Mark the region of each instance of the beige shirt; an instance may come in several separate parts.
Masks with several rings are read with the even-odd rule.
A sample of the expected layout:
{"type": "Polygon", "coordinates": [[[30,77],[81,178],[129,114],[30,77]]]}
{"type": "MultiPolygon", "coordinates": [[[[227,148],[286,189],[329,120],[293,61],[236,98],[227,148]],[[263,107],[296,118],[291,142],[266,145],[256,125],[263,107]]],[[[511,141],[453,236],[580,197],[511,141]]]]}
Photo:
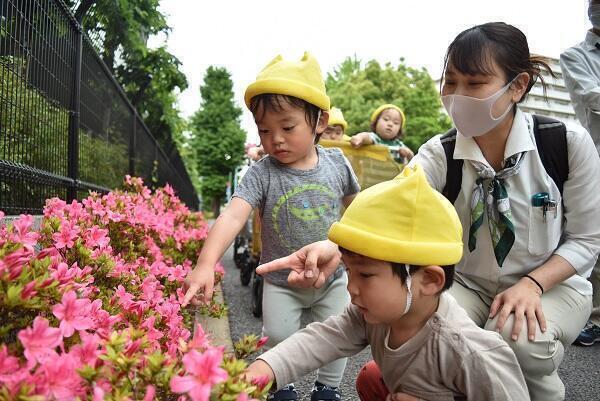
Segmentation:
{"type": "Polygon", "coordinates": [[[476,400],[486,401],[497,400],[518,401],[530,399],[526,385],[514,353],[498,333],[484,330],[476,326],[450,294],[442,293],[438,309],[419,332],[405,344],[395,349],[388,348],[389,325],[368,325],[357,307],[349,304],[343,314],[330,317],[325,322],[311,324],[259,357],[271,366],[275,374],[276,382],[285,384],[339,358],[354,355],[369,345],[374,359],[381,370],[385,384],[392,393],[403,392],[427,401],[476,400]]]}

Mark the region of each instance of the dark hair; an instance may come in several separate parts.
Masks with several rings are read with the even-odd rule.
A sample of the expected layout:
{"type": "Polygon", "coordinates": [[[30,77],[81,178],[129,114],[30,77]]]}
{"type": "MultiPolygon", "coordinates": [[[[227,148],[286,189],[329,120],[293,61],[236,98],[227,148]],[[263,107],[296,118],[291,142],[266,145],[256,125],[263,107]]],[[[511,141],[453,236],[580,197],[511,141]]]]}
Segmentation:
{"type": "MultiPolygon", "coordinates": [[[[381,111],[370,125],[370,127],[371,131],[376,133],[375,128],[384,111],[391,109],[396,110],[395,108],[390,107],[381,111]]],[[[399,113],[401,118],[401,122],[399,131],[397,136],[392,139],[400,138],[398,139],[402,139],[404,138],[404,134],[403,129],[404,119],[402,113],[399,113]]]]}
{"type": "MultiPolygon", "coordinates": [[[[449,289],[452,285],[454,281],[454,277],[455,269],[454,265],[444,265],[440,267],[442,267],[444,271],[445,275],[445,281],[440,293],[449,289]]],[[[407,275],[406,269],[404,264],[397,263],[393,262],[388,262],[391,266],[392,272],[394,275],[399,277],[402,283],[405,284],[408,276],[407,275]]],[[[360,255],[353,252],[339,246],[340,253],[347,255],[360,255]]],[[[409,271],[411,275],[423,266],[414,265],[410,265],[409,271]]]]}
{"type": "MultiPolygon", "coordinates": [[[[546,94],[546,84],[541,74],[542,69],[546,70],[552,77],[556,77],[547,62],[546,58],[530,54],[526,36],[517,27],[501,22],[491,22],[470,28],[460,33],[449,46],[445,56],[443,74],[449,65],[464,74],[473,75],[478,74],[491,75],[493,60],[502,69],[506,76],[507,83],[512,81],[517,75],[524,72],[528,74],[530,79],[526,90],[519,103],[523,101],[535,83],[539,79],[542,83],[544,98],[546,94]]],[[[443,84],[443,75],[439,85],[443,84]]]]}
{"type": "MultiPolygon", "coordinates": [[[[451,287],[454,281],[454,276],[455,270],[454,265],[445,265],[440,267],[444,269],[445,279],[444,284],[440,292],[447,290],[451,287]]],[[[407,275],[405,265],[391,262],[392,273],[400,278],[402,283],[406,283],[407,275]]],[[[410,270],[411,275],[423,266],[410,265],[409,272],[410,270]]]]}
{"type": "MultiPolygon", "coordinates": [[[[320,108],[302,99],[295,97],[286,95],[266,93],[253,97],[250,102],[250,109],[254,116],[259,120],[263,118],[266,111],[271,110],[278,112],[282,111],[285,105],[288,105],[303,110],[305,114],[305,118],[307,122],[312,128],[313,132],[316,128],[318,123],[320,108]]],[[[315,144],[319,141],[321,134],[317,133],[315,140],[315,144]]]]}

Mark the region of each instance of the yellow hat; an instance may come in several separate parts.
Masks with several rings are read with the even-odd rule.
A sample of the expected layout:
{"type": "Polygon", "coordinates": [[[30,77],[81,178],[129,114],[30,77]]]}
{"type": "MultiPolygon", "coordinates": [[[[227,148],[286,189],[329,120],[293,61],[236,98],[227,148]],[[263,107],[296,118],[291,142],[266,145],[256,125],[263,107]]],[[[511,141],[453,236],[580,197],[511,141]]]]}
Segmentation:
{"type": "Polygon", "coordinates": [[[343,127],[344,131],[348,129],[348,124],[344,118],[343,114],[341,110],[335,107],[332,107],[329,111],[329,120],[328,125],[332,126],[335,125],[340,125],[343,127]]]}
{"type": "Polygon", "coordinates": [[[384,110],[389,109],[391,108],[396,110],[400,113],[401,117],[401,130],[404,130],[406,122],[406,119],[403,110],[399,107],[393,104],[386,104],[379,106],[372,114],[370,119],[370,123],[373,123],[384,110]]]}
{"type": "Polygon", "coordinates": [[[329,231],[329,239],[349,251],[378,260],[422,266],[435,265],[452,265],[460,261],[463,252],[462,235],[462,227],[456,211],[450,202],[428,184],[421,166],[417,165],[413,167],[406,167],[397,177],[392,180],[375,185],[361,192],[348,207],[340,221],[333,224],[329,231]]]}
{"type": "Polygon", "coordinates": [[[258,75],[256,81],[248,86],[245,93],[245,103],[249,107],[252,98],[258,95],[270,93],[297,97],[324,110],[330,110],[330,100],[326,93],[325,85],[319,65],[316,59],[310,53],[305,52],[301,60],[297,62],[287,61],[280,55],[274,58],[258,75]]]}

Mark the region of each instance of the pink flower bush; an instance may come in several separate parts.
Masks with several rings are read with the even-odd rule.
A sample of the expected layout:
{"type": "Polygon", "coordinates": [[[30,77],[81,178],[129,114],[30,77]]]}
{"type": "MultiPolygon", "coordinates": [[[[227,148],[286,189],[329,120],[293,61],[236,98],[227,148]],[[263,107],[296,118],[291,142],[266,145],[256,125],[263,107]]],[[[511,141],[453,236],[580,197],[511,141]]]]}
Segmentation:
{"type": "Polygon", "coordinates": [[[193,349],[183,357],[183,362],[187,375],[183,376],[174,376],[170,381],[171,390],[177,393],[187,393],[193,401],[207,401],[210,395],[212,386],[227,379],[227,374],[223,369],[219,367],[223,358],[223,351],[216,348],[208,349],[202,354],[193,349]]]}
{"type": "MultiPolygon", "coordinates": [[[[191,336],[195,311],[181,308],[183,279],[193,266],[208,231],[208,226],[201,213],[193,213],[178,199],[170,186],[151,192],[139,178],[126,177],[126,188],[103,195],[92,194],[84,200],[68,203],[56,198],[47,200],[41,224],[35,229],[33,216],[22,215],[7,226],[0,220],[0,399],[89,400],[124,400],[148,401],[156,399],[180,400],[237,399],[242,393],[247,397],[262,398],[269,389],[243,379],[246,362],[211,345],[209,335],[198,325],[191,336]]],[[[226,313],[223,305],[214,302],[202,309],[216,317],[226,313]]],[[[256,349],[257,341],[251,340],[239,358],[256,349]]],[[[217,267],[216,280],[221,280],[224,271],[217,267]]]]}

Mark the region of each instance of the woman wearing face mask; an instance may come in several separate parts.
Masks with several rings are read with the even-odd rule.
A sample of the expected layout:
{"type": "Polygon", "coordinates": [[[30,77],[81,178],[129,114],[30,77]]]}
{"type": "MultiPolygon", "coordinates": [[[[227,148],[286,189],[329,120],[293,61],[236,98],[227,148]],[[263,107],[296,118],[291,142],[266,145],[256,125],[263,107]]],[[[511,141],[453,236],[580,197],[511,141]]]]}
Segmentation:
{"type": "MultiPolygon", "coordinates": [[[[443,104],[454,122],[457,133],[434,137],[422,146],[413,162],[422,164],[432,185],[442,193],[447,189],[447,172],[451,163],[462,162],[460,188],[454,203],[463,224],[464,258],[456,267],[457,277],[451,292],[477,324],[487,329],[498,331],[513,348],[521,366],[533,401],[563,400],[566,392],[557,372],[567,346],[573,342],[586,322],[591,309],[591,286],[587,280],[600,248],[600,194],[592,177],[600,177],[600,162],[591,138],[585,133],[566,131],[566,166],[550,162],[550,169],[541,160],[550,153],[536,142],[533,117],[517,108],[538,78],[543,82],[539,69],[550,69],[541,59],[530,55],[525,35],[515,27],[502,23],[488,23],[471,28],[458,35],[447,50],[441,95],[443,104]],[[548,170],[568,167],[568,176],[561,191],[548,170]],[[454,140],[454,149],[448,162],[443,143],[454,140]]],[[[556,121],[546,125],[560,126],[556,121]]]]}
{"type": "MultiPolygon", "coordinates": [[[[441,99],[457,130],[433,138],[423,145],[410,164],[421,163],[431,185],[450,199],[456,208],[463,227],[464,258],[456,265],[455,283],[449,290],[477,325],[499,332],[515,352],[525,378],[532,401],[556,401],[565,399],[565,389],[557,373],[565,348],[575,340],[590,314],[592,288],[587,279],[600,250],[600,194],[594,177],[600,177],[600,160],[588,133],[569,131],[558,121],[544,121],[519,110],[516,105],[522,101],[537,79],[542,80],[540,69],[549,69],[542,59],[530,56],[526,37],[520,30],[504,23],[487,23],[469,29],[459,34],[449,47],[446,55],[441,99]]],[[[326,241],[306,246],[289,257],[274,261],[256,269],[261,273],[289,266],[308,277],[317,273],[325,277],[331,273],[339,254],[335,245],[326,241]],[[305,261],[317,262],[318,273],[305,261]]],[[[357,382],[374,391],[382,385],[373,366],[369,364],[359,375],[357,382]]],[[[448,381],[452,381],[452,372],[448,372],[448,381]]]]}

